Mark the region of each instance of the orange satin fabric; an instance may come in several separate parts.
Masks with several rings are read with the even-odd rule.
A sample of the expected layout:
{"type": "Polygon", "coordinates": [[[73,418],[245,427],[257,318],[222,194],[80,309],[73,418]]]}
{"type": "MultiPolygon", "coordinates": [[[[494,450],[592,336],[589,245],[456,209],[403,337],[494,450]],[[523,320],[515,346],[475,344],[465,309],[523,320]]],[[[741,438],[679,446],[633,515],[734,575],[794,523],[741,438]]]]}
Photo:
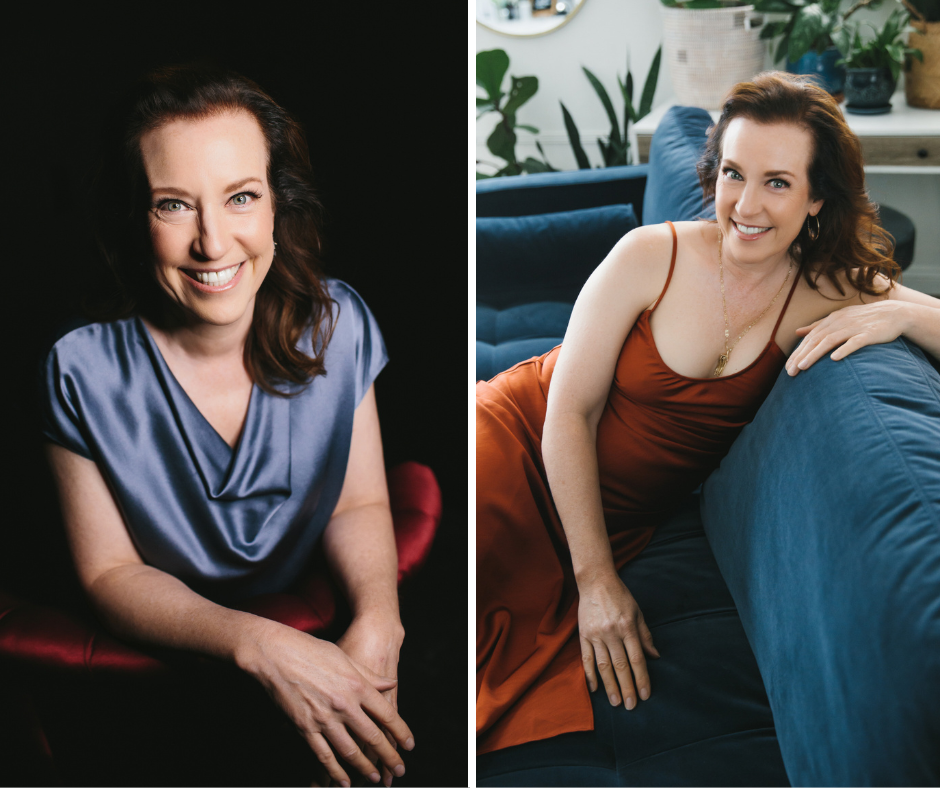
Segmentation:
{"type": "MultiPolygon", "coordinates": [[[[548,390],[560,346],[541,356],[518,364],[477,387],[477,752],[483,753],[568,732],[593,729],[593,716],[576,635],[578,595],[564,532],[553,502],[541,457],[541,439],[548,390]]],[[[617,569],[642,552],[656,527],[710,474],[771,389],[786,359],[774,338],[798,280],[797,275],[766,348],[746,369],[720,378],[698,379],[677,375],[663,363],[653,340],[648,318],[663,297],[637,319],[619,355],[610,394],[596,431],[602,505],[617,569]]],[[[673,224],[673,257],[663,295],[671,280],[678,246],[673,224]]]]}

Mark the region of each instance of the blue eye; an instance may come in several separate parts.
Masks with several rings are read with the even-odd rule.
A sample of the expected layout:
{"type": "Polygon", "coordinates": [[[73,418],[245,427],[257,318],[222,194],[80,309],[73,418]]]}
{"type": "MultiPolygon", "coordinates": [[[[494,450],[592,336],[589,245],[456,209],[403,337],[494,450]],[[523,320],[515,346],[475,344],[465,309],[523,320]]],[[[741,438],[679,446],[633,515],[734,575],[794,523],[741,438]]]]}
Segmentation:
{"type": "Polygon", "coordinates": [[[734,170],[730,168],[724,168],[722,172],[730,177],[735,176],[737,177],[731,179],[741,179],[741,176],[734,170]]]}
{"type": "Polygon", "coordinates": [[[159,206],[162,210],[166,210],[169,212],[179,212],[183,210],[183,204],[178,201],[166,201],[159,206]]]}
{"type": "Polygon", "coordinates": [[[773,179],[771,182],[773,188],[787,188],[790,184],[786,181],[781,179],[773,179]]]}
{"type": "Polygon", "coordinates": [[[238,205],[246,205],[248,202],[248,196],[245,192],[234,196],[233,198],[233,202],[238,205]]]}

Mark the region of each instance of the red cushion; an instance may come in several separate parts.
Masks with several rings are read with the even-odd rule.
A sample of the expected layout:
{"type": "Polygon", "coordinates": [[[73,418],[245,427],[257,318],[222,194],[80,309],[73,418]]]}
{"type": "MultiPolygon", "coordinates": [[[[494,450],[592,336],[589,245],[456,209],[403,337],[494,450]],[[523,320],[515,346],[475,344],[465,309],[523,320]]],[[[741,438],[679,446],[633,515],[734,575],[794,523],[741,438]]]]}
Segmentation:
{"type": "MultiPolygon", "coordinates": [[[[128,646],[104,633],[97,623],[89,624],[51,608],[20,601],[0,591],[0,658],[58,670],[142,674],[166,671],[168,667],[163,661],[128,646]]],[[[412,462],[407,462],[388,470],[388,482],[399,564],[398,579],[400,583],[419,569],[427,557],[441,516],[441,493],[431,468],[412,462]]],[[[249,600],[242,609],[312,634],[320,633],[333,622],[336,610],[333,583],[324,575],[314,575],[301,580],[295,593],[266,594],[249,600]]]]}

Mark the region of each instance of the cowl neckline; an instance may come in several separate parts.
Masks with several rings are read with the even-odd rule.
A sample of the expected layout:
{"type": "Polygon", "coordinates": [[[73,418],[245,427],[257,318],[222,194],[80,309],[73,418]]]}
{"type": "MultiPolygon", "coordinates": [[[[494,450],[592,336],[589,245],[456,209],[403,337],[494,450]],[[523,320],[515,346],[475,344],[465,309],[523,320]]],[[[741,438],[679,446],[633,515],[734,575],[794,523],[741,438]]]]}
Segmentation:
{"type": "Polygon", "coordinates": [[[289,496],[291,454],[290,399],[272,396],[253,384],[242,432],[234,448],[225,441],[195,404],[172,372],[152,335],[139,315],[134,320],[144,341],[158,381],[163,390],[195,468],[203,483],[208,497],[217,500],[234,500],[260,496],[289,496]],[[270,435],[278,435],[280,440],[271,442],[270,435]]]}

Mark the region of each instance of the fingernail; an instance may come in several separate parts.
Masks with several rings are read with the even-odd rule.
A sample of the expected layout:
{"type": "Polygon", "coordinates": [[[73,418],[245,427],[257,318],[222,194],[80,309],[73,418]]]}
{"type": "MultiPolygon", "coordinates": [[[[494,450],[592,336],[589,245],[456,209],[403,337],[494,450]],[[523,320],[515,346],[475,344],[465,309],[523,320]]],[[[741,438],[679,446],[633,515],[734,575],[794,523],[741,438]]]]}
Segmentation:
{"type": "Polygon", "coordinates": [[[800,361],[798,365],[797,365],[801,370],[806,368],[807,364],[807,360],[803,359],[805,360],[800,361]]]}
{"type": "Polygon", "coordinates": [[[410,750],[414,749],[414,739],[410,736],[406,741],[404,745],[405,749],[410,750]]]}
{"type": "Polygon", "coordinates": [[[405,773],[405,768],[403,764],[399,764],[393,770],[395,775],[399,777],[403,776],[405,773]]]}
{"type": "Polygon", "coordinates": [[[369,779],[374,783],[378,783],[380,780],[380,776],[377,772],[373,772],[373,773],[369,775],[369,779]]]}
{"type": "Polygon", "coordinates": [[[340,781],[340,786],[342,786],[342,788],[350,788],[350,784],[347,780],[344,780],[340,781]]]}
{"type": "Polygon", "coordinates": [[[391,788],[392,782],[393,777],[390,775],[385,778],[385,779],[384,783],[386,787],[387,788],[391,788]]]}
{"type": "Polygon", "coordinates": [[[611,705],[616,706],[619,702],[619,698],[614,694],[610,694],[609,698],[610,700],[611,705]]]}
{"type": "Polygon", "coordinates": [[[642,688],[639,693],[642,700],[647,700],[649,696],[649,690],[646,688],[642,688]]]}
{"type": "Polygon", "coordinates": [[[628,697],[625,702],[625,705],[628,710],[632,710],[635,704],[633,697],[628,697]]]}

